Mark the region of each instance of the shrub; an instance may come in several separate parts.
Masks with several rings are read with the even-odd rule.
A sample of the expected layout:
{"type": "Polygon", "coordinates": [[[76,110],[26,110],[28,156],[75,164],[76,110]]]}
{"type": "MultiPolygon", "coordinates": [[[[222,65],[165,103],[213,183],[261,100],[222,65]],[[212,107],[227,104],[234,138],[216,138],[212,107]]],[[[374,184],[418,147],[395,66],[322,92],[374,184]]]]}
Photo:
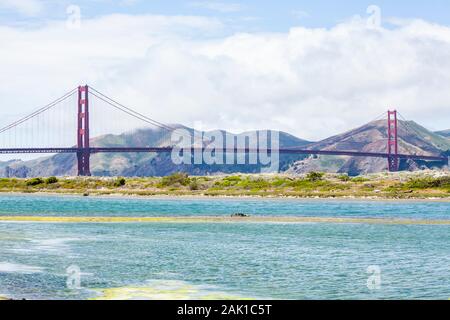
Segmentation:
{"type": "Polygon", "coordinates": [[[288,184],[288,186],[296,188],[310,188],[311,186],[311,182],[305,179],[296,179],[292,181],[288,184]]]}
{"type": "Polygon", "coordinates": [[[241,177],[242,176],[227,176],[229,177],[225,177],[223,180],[229,181],[232,182],[240,182],[242,180],[241,177]]]}
{"type": "Polygon", "coordinates": [[[356,177],[352,179],[352,182],[357,183],[362,183],[370,181],[369,179],[362,177],[356,177]]]}
{"type": "Polygon", "coordinates": [[[323,179],[324,173],[316,172],[309,172],[306,177],[306,179],[312,182],[319,181],[323,179]]]}
{"type": "Polygon", "coordinates": [[[47,178],[45,182],[47,183],[45,184],[54,184],[58,182],[58,179],[56,177],[52,176],[52,177],[47,178]]]}
{"type": "Polygon", "coordinates": [[[120,187],[125,186],[126,182],[125,178],[121,177],[117,178],[114,182],[114,187],[120,187]]]}
{"type": "Polygon", "coordinates": [[[27,179],[26,185],[29,186],[35,186],[40,185],[44,183],[44,180],[41,178],[33,178],[28,180],[27,179]]]}
{"type": "Polygon", "coordinates": [[[256,178],[256,179],[249,177],[247,177],[247,178],[241,181],[237,184],[236,185],[237,187],[250,190],[251,189],[266,189],[270,187],[270,183],[267,181],[261,178],[256,178]]]}
{"type": "Polygon", "coordinates": [[[338,178],[340,181],[347,182],[351,180],[351,178],[347,175],[342,175],[338,176],[338,178]]]}
{"type": "Polygon", "coordinates": [[[174,174],[162,178],[160,185],[164,187],[171,186],[178,184],[182,185],[183,186],[187,186],[190,182],[189,176],[185,173],[174,173],[174,174]]]}
{"type": "MultiPolygon", "coordinates": [[[[214,185],[214,186],[219,187],[233,187],[237,185],[242,182],[241,176],[227,176],[229,177],[225,177],[220,180],[215,182],[214,185]]],[[[247,181],[247,179],[243,180],[246,181],[247,181]]]]}
{"type": "Polygon", "coordinates": [[[450,187],[450,176],[445,176],[447,177],[434,178],[428,177],[430,178],[422,178],[412,179],[405,184],[409,188],[419,189],[438,188],[445,188],[450,187]]]}
{"type": "Polygon", "coordinates": [[[287,184],[292,181],[289,181],[289,180],[282,178],[278,178],[274,179],[271,183],[273,187],[279,187],[283,186],[287,184]]]}
{"type": "Polygon", "coordinates": [[[198,190],[199,190],[199,185],[197,181],[198,180],[193,180],[189,185],[189,189],[193,191],[198,190]]]}

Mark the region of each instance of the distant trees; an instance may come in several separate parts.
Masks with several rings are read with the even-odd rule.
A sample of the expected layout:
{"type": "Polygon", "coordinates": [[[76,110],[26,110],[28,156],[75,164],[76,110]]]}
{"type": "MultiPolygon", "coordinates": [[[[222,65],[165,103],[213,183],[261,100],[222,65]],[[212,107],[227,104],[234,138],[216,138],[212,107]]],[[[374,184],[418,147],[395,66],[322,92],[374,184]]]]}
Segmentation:
{"type": "Polygon", "coordinates": [[[126,185],[126,179],[122,177],[118,177],[114,182],[114,187],[121,187],[126,185]]]}
{"type": "Polygon", "coordinates": [[[54,184],[58,182],[58,179],[55,177],[53,176],[48,178],[44,181],[48,184],[54,184]]]}
{"type": "Polygon", "coordinates": [[[51,185],[49,184],[54,184],[58,182],[58,180],[56,177],[52,176],[45,179],[39,177],[28,179],[26,182],[26,186],[36,186],[44,184],[51,185]]]}
{"type": "Polygon", "coordinates": [[[190,182],[191,182],[187,173],[179,172],[180,173],[175,173],[171,175],[162,178],[160,185],[163,187],[172,186],[179,184],[179,185],[186,186],[190,184],[190,182]]]}
{"type": "Polygon", "coordinates": [[[316,172],[312,171],[314,172],[310,172],[306,175],[306,179],[309,181],[314,182],[322,180],[323,176],[324,178],[324,173],[316,172]]]}
{"type": "Polygon", "coordinates": [[[29,186],[35,186],[39,185],[44,184],[44,180],[41,178],[33,178],[28,180],[27,179],[26,185],[29,186]]]}

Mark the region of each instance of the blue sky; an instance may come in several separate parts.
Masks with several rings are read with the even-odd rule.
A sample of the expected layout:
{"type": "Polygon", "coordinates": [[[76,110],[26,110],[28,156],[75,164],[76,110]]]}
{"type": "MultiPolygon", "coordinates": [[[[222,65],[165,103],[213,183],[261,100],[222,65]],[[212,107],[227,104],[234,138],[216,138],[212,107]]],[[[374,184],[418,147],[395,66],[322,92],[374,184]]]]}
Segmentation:
{"type": "Polygon", "coordinates": [[[444,25],[448,25],[450,21],[450,3],[445,0],[416,1],[400,0],[393,1],[387,0],[370,1],[352,0],[335,1],[323,0],[310,1],[298,0],[271,1],[265,0],[239,0],[223,1],[201,0],[93,0],[64,0],[60,1],[50,0],[0,0],[0,23],[4,25],[15,25],[23,23],[40,22],[50,19],[63,19],[67,16],[65,10],[70,3],[81,6],[83,16],[91,18],[114,13],[135,14],[196,15],[229,19],[235,23],[237,29],[244,31],[268,31],[283,32],[296,25],[300,25],[308,27],[330,27],[355,15],[365,16],[367,7],[373,4],[379,6],[382,10],[383,18],[395,17],[400,18],[419,18],[444,25]],[[28,3],[37,2],[43,3],[42,8],[39,12],[27,12],[23,10],[16,10],[10,5],[1,4],[16,2],[28,3]]]}

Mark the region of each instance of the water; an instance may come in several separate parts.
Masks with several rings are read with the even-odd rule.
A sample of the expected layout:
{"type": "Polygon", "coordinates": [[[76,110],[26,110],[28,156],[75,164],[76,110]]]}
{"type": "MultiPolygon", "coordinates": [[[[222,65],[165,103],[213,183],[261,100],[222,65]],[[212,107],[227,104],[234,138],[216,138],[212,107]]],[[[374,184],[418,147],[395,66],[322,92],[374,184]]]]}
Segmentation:
{"type": "MultiPolygon", "coordinates": [[[[0,294],[15,298],[44,299],[135,298],[182,298],[193,299],[216,298],[310,299],[450,299],[450,225],[390,225],[352,224],[212,223],[151,223],[147,224],[133,223],[112,224],[12,223],[0,222],[0,294]],[[67,289],[67,268],[74,265],[81,269],[81,290],[67,289]],[[381,270],[379,290],[369,290],[367,283],[369,266],[378,266],[381,270]]],[[[22,196],[0,196],[0,216],[31,215],[58,216],[185,216],[229,215],[236,212],[268,216],[376,217],[418,219],[450,219],[450,202],[399,202],[318,201],[284,200],[173,200],[22,196]]]]}

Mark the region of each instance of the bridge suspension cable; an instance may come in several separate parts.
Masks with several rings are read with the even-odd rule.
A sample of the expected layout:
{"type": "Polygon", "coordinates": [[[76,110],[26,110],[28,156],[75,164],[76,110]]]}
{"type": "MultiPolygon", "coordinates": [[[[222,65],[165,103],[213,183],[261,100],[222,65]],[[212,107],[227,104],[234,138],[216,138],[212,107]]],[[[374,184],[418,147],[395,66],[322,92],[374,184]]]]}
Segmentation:
{"type": "Polygon", "coordinates": [[[62,102],[66,100],[70,97],[77,92],[77,88],[75,88],[64,95],[45,106],[20,119],[0,129],[0,134],[13,128],[37,116],[38,116],[46,111],[51,109],[62,102]]]}
{"type": "Polygon", "coordinates": [[[88,87],[91,89],[91,94],[113,107],[126,113],[136,118],[153,125],[163,129],[171,131],[176,130],[176,128],[167,125],[157,121],[136,111],[132,109],[127,107],[92,87],[88,87]]]}
{"type": "Polygon", "coordinates": [[[194,138],[194,140],[198,140],[203,143],[203,140],[199,137],[194,136],[196,135],[186,135],[181,132],[176,132],[177,128],[162,123],[153,119],[122,104],[104,94],[92,87],[88,87],[91,89],[90,94],[101,100],[114,108],[123,112],[135,118],[169,132],[171,132],[181,137],[182,136],[189,139],[194,138]]]}
{"type": "Polygon", "coordinates": [[[404,123],[404,127],[406,128],[406,131],[410,131],[408,132],[412,134],[416,134],[418,133],[417,130],[416,130],[411,126],[410,125],[408,120],[399,112],[398,113],[401,119],[404,123]]]}

